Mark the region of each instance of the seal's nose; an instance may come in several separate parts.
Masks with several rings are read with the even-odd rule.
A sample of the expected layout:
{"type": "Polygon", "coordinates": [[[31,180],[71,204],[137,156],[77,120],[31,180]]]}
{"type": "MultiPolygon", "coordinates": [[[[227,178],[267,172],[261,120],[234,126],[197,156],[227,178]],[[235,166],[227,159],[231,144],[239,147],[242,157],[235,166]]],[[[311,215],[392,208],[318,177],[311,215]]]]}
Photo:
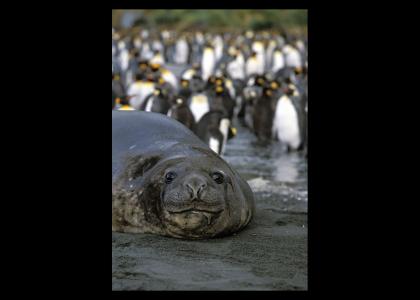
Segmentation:
{"type": "Polygon", "coordinates": [[[186,179],[184,184],[187,189],[192,193],[192,197],[194,198],[198,198],[198,197],[203,190],[207,187],[207,183],[205,178],[202,176],[194,174],[190,176],[186,179]]]}

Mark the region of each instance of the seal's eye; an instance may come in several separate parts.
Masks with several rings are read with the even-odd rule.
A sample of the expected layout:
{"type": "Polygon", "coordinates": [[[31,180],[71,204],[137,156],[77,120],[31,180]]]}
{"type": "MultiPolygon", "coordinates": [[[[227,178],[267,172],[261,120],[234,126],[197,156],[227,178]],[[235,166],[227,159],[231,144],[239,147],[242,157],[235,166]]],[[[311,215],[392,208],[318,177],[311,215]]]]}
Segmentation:
{"type": "Polygon", "coordinates": [[[223,174],[222,174],[219,172],[214,172],[212,175],[212,179],[218,184],[222,184],[224,182],[224,178],[223,174]]]}
{"type": "Polygon", "coordinates": [[[170,183],[176,178],[176,173],[172,172],[168,172],[165,176],[165,183],[169,184],[170,183]]]}

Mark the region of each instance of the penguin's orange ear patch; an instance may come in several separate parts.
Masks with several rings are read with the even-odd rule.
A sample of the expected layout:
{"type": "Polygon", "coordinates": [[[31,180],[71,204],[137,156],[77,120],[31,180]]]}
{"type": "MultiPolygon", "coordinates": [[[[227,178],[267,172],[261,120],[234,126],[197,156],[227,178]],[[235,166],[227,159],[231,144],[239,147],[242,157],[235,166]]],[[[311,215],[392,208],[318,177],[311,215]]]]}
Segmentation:
{"type": "Polygon", "coordinates": [[[219,86],[217,86],[216,91],[218,93],[220,93],[224,91],[223,87],[219,86]]]}
{"type": "Polygon", "coordinates": [[[273,89],[277,89],[279,86],[277,82],[273,81],[271,84],[271,88],[273,89]]]}
{"type": "Polygon", "coordinates": [[[161,66],[160,65],[156,63],[152,63],[151,66],[152,69],[157,69],[161,66]]]}
{"type": "Polygon", "coordinates": [[[182,80],[181,83],[182,86],[187,87],[189,83],[187,80],[182,80]]]}

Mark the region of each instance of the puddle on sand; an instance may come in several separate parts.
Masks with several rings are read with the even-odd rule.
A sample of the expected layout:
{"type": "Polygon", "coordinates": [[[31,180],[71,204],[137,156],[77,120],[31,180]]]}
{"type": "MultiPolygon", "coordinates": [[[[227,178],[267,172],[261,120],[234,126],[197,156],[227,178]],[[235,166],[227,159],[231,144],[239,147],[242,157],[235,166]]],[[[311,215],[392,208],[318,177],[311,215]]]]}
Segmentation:
{"type": "MultiPolygon", "coordinates": [[[[257,207],[259,199],[266,198],[277,199],[283,202],[290,201],[292,203],[297,201],[307,203],[308,199],[307,194],[307,159],[300,153],[293,152],[289,153],[285,152],[280,143],[275,141],[267,146],[260,146],[256,144],[256,137],[246,128],[242,126],[237,121],[233,123],[238,129],[238,135],[228,142],[223,158],[238,171],[249,184],[256,195],[257,207]]],[[[300,208],[306,210],[308,206],[300,204],[300,208]]]]}

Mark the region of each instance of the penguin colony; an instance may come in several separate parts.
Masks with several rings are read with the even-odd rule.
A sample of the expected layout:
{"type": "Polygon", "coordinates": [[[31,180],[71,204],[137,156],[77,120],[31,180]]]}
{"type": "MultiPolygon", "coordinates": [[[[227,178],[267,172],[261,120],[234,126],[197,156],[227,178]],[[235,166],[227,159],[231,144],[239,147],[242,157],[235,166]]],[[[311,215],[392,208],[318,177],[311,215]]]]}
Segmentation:
{"type": "Polygon", "coordinates": [[[264,145],[277,139],[286,151],[306,151],[307,139],[307,68],[307,43],[305,38],[272,31],[257,32],[249,31],[238,33],[177,32],[166,30],[155,32],[144,29],[139,32],[122,34],[113,28],[112,33],[112,110],[140,110],[164,114],[178,120],[190,129],[214,151],[223,155],[227,141],[235,136],[237,130],[231,125],[235,118],[256,135],[258,142],[264,145]],[[183,68],[182,72],[176,75],[169,67],[183,68]]]}

